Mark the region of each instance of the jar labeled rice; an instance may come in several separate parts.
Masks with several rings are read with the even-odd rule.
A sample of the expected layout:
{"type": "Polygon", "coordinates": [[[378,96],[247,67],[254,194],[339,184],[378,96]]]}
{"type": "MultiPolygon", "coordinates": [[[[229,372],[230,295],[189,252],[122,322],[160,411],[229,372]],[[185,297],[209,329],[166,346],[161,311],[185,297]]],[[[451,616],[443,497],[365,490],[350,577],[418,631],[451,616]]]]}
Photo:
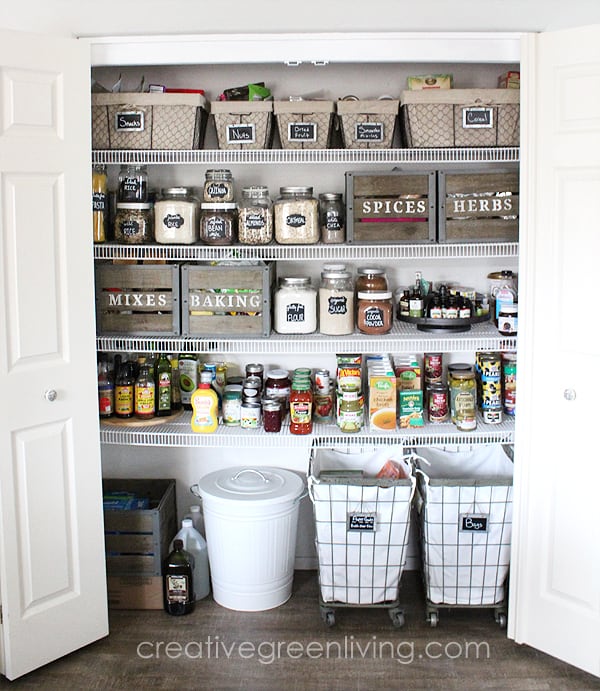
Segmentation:
{"type": "Polygon", "coordinates": [[[114,229],[115,241],[130,244],[142,244],[154,241],[153,218],[153,205],[150,203],[117,203],[114,229]]]}
{"type": "Polygon", "coordinates": [[[172,243],[191,244],[198,241],[198,201],[192,194],[190,189],[186,187],[173,187],[161,190],[160,196],[155,203],[155,236],[158,243],[165,244],[172,243]]]}
{"type": "Polygon", "coordinates": [[[273,215],[272,206],[267,186],[251,186],[242,189],[242,199],[239,205],[238,216],[238,239],[241,244],[256,245],[268,244],[273,238],[273,215]]]}
{"type": "Polygon", "coordinates": [[[313,196],[313,187],[280,187],[280,196],[273,205],[274,213],[275,239],[279,244],[310,244],[318,242],[320,237],[318,210],[318,202],[313,196]]]}

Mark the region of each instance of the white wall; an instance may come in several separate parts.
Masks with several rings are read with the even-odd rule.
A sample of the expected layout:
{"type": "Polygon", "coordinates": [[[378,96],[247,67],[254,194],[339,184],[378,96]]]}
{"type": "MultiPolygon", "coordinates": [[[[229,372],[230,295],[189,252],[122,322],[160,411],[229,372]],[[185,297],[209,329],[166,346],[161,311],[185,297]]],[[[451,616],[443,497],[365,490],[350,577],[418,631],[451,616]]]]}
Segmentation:
{"type": "Polygon", "coordinates": [[[544,31],[600,22],[600,2],[596,0],[448,0],[426,0],[416,3],[405,0],[372,0],[368,3],[356,0],[305,0],[292,6],[291,20],[289,6],[279,0],[219,0],[215,2],[192,0],[145,0],[137,3],[120,0],[104,0],[100,3],[90,0],[32,0],[20,3],[9,0],[2,0],[0,7],[0,27],[69,36],[123,35],[132,34],[274,32],[381,31],[544,31]]]}

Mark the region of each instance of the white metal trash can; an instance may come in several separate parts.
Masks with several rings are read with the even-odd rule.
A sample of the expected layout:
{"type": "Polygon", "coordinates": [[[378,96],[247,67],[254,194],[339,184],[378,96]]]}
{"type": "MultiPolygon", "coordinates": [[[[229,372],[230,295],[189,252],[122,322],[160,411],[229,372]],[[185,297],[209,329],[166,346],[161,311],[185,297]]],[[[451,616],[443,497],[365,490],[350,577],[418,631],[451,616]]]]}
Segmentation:
{"type": "Polygon", "coordinates": [[[280,468],[239,466],[220,470],[206,475],[191,489],[194,493],[198,492],[202,499],[214,599],[219,604],[230,609],[244,611],[259,611],[274,608],[286,602],[291,595],[294,570],[296,539],[300,499],[305,493],[304,481],[296,474],[280,468]]]}

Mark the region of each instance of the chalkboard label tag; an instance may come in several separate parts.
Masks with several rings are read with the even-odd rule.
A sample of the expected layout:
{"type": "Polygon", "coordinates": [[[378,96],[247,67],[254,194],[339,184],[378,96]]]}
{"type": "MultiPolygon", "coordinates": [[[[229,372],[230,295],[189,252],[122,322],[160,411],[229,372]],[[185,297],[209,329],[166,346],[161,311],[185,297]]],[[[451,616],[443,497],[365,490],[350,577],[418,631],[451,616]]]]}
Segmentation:
{"type": "Polygon", "coordinates": [[[359,141],[383,142],[384,138],[384,124],[379,122],[360,122],[355,125],[355,140],[359,141]]]}
{"type": "Polygon", "coordinates": [[[370,532],[374,532],[376,525],[376,513],[371,513],[358,512],[356,513],[348,513],[347,531],[370,532]]]}
{"type": "Polygon", "coordinates": [[[488,516],[481,514],[460,514],[460,532],[480,532],[484,533],[488,531],[488,516]]]}
{"type": "Polygon", "coordinates": [[[132,131],[139,132],[144,130],[144,111],[123,111],[121,112],[117,112],[115,116],[115,127],[116,131],[132,131]]]}
{"type": "Polygon", "coordinates": [[[311,122],[294,122],[288,124],[288,142],[317,142],[317,123],[311,122]]]}
{"type": "Polygon", "coordinates": [[[463,110],[463,128],[467,129],[476,128],[493,128],[494,124],[494,120],[493,115],[494,111],[494,107],[465,107],[463,110]]]}
{"type": "Polygon", "coordinates": [[[254,123],[249,123],[247,124],[235,124],[227,125],[226,139],[228,144],[245,143],[249,144],[251,143],[255,143],[255,127],[254,123]]]}

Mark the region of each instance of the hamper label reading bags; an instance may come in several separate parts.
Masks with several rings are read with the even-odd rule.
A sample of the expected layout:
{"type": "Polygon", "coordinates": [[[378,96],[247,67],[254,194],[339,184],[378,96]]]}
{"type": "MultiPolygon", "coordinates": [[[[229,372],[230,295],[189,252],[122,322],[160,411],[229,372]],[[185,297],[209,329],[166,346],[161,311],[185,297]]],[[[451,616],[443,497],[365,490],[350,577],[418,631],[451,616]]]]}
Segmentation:
{"type": "Polygon", "coordinates": [[[488,528],[488,515],[478,514],[460,514],[459,519],[460,530],[466,532],[487,532],[488,528]]]}

